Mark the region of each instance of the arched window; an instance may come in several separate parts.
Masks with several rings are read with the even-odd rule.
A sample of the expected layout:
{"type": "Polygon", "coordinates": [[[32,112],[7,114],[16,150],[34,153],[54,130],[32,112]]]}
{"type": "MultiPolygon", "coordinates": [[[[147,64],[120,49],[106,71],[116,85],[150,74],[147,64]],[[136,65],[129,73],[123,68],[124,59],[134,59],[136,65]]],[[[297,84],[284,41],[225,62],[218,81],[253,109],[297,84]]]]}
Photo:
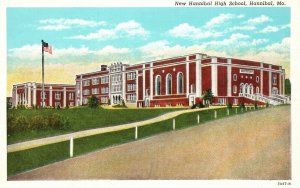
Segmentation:
{"type": "Polygon", "coordinates": [[[161,95],[161,76],[157,75],[159,76],[156,76],[155,83],[155,91],[156,95],[161,95]]]}
{"type": "Polygon", "coordinates": [[[238,93],[243,93],[244,85],[242,82],[240,85],[240,92],[238,93]]]}
{"type": "Polygon", "coordinates": [[[236,94],[237,92],[237,86],[235,84],[233,87],[233,93],[236,94]]]}
{"type": "Polygon", "coordinates": [[[233,76],[233,81],[236,81],[237,79],[237,75],[235,73],[233,76]]]}
{"type": "Polygon", "coordinates": [[[172,87],[172,75],[170,74],[169,73],[166,77],[166,95],[170,95],[172,92],[171,93],[172,87]]]}
{"type": "Polygon", "coordinates": [[[256,92],[258,95],[259,91],[259,87],[256,87],[256,92]]]}
{"type": "Polygon", "coordinates": [[[177,92],[178,94],[182,94],[183,92],[183,74],[182,73],[178,73],[177,78],[177,92]]]}

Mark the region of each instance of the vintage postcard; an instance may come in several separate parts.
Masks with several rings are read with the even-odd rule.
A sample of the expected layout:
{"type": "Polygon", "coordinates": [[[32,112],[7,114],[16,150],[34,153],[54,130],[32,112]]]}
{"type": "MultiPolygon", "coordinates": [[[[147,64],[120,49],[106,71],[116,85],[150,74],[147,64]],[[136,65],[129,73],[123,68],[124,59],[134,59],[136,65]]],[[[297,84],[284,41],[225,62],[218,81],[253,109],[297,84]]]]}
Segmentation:
{"type": "Polygon", "coordinates": [[[238,1],[166,1],[161,3],[151,2],[75,2],[44,2],[36,4],[4,1],[2,18],[4,29],[2,36],[5,40],[0,43],[5,50],[2,59],[6,83],[2,86],[5,99],[5,108],[3,103],[3,124],[2,128],[4,164],[4,187],[13,187],[22,182],[31,186],[37,186],[36,179],[50,186],[57,182],[64,186],[76,185],[81,186],[124,186],[121,180],[135,180],[125,185],[156,186],[207,186],[216,187],[225,186],[294,187],[299,185],[299,170],[295,169],[299,148],[297,128],[297,82],[298,74],[295,51],[298,47],[295,20],[296,5],[287,0],[279,1],[238,1]],[[195,181],[178,181],[173,180],[197,180],[195,181]]]}

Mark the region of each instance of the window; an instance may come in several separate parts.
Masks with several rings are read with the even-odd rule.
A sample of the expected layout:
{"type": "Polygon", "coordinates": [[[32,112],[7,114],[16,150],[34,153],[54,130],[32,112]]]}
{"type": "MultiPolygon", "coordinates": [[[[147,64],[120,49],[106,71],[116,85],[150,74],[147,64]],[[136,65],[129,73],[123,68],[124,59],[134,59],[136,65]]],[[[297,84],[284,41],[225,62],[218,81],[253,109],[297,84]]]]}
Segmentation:
{"type": "Polygon", "coordinates": [[[157,75],[159,76],[156,76],[155,83],[155,94],[157,95],[161,95],[161,76],[157,75]]]}
{"type": "Polygon", "coordinates": [[[238,105],[238,99],[234,98],[233,101],[233,105],[238,105]]]}
{"type": "Polygon", "coordinates": [[[109,93],[109,88],[107,87],[103,87],[102,86],[101,91],[102,94],[109,93]]]}
{"type": "Polygon", "coordinates": [[[109,82],[109,76],[103,76],[105,77],[101,77],[101,84],[104,84],[109,82]]]}
{"type": "Polygon", "coordinates": [[[74,100],[74,93],[69,93],[69,100],[74,100]]]}
{"type": "Polygon", "coordinates": [[[127,80],[134,80],[136,77],[136,72],[131,72],[127,73],[127,80]]]}
{"type": "Polygon", "coordinates": [[[55,99],[60,100],[61,98],[61,93],[60,92],[56,92],[55,95],[55,99]]]}
{"type": "Polygon", "coordinates": [[[90,90],[89,89],[85,89],[83,92],[84,95],[89,95],[90,94],[90,90]]]}
{"type": "Polygon", "coordinates": [[[92,94],[99,94],[99,88],[92,88],[92,94]]]}
{"type": "Polygon", "coordinates": [[[218,98],[218,103],[224,105],[226,104],[226,99],[224,98],[218,98]]]}
{"type": "Polygon", "coordinates": [[[277,75],[273,75],[272,80],[272,82],[275,86],[277,83],[277,75]]]}
{"type": "Polygon", "coordinates": [[[259,87],[256,87],[256,93],[257,93],[261,92],[259,91],[259,87]]]}
{"type": "Polygon", "coordinates": [[[108,97],[103,97],[105,96],[101,97],[101,103],[108,103],[108,97]]]}
{"type": "MultiPolygon", "coordinates": [[[[46,93],[44,91],[44,99],[46,99],[46,93]]],[[[43,95],[41,91],[41,99],[43,99],[43,95]]]]}
{"type": "Polygon", "coordinates": [[[136,100],[136,95],[134,94],[127,94],[127,101],[135,102],[136,100]]]}
{"type": "Polygon", "coordinates": [[[233,87],[233,93],[236,94],[237,92],[237,86],[235,84],[233,87]]]}
{"type": "Polygon", "coordinates": [[[168,74],[166,77],[166,94],[169,95],[171,94],[172,84],[172,78],[171,74],[168,74]]]}
{"type": "Polygon", "coordinates": [[[183,74],[182,73],[178,73],[177,78],[177,92],[178,94],[182,94],[183,92],[183,74]]]}
{"type": "Polygon", "coordinates": [[[136,84],[127,84],[127,89],[128,91],[132,91],[136,90],[136,84]]]}
{"type": "Polygon", "coordinates": [[[237,79],[237,75],[235,73],[233,76],[233,80],[236,81],[237,79]]]}
{"type": "Polygon", "coordinates": [[[92,85],[96,85],[99,84],[99,79],[97,78],[93,78],[92,81],[92,85]]]}
{"type": "Polygon", "coordinates": [[[83,104],[87,104],[88,103],[88,99],[89,98],[85,97],[83,99],[83,104]]]}
{"type": "Polygon", "coordinates": [[[259,76],[256,76],[256,81],[258,84],[259,80],[259,76]]]}
{"type": "Polygon", "coordinates": [[[84,80],[83,83],[84,86],[89,86],[90,84],[90,80],[84,80]]]}

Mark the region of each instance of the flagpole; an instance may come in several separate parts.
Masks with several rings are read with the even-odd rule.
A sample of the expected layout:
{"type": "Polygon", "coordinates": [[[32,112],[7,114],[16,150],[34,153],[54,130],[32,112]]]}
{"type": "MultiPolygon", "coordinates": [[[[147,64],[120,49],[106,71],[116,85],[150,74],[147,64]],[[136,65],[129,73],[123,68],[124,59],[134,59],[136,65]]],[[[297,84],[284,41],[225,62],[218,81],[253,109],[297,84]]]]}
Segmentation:
{"type": "Polygon", "coordinates": [[[44,108],[44,96],[45,98],[44,91],[44,42],[42,39],[41,43],[42,41],[42,108],[44,108]]]}

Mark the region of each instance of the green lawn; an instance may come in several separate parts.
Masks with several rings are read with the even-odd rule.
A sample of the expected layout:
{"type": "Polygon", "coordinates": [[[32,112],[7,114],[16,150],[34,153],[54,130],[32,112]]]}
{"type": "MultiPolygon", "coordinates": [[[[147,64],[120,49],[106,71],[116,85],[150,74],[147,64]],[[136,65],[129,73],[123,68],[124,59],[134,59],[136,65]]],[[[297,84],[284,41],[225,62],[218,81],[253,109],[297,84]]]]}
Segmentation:
{"type": "MultiPolygon", "coordinates": [[[[68,158],[69,152],[69,142],[60,142],[62,143],[57,143],[27,150],[9,153],[8,154],[8,176],[9,176],[28,170],[42,166],[52,163],[56,161],[60,161],[68,158]]],[[[135,129],[129,129],[121,131],[103,134],[76,139],[74,141],[74,156],[77,156],[103,148],[118,144],[129,142],[134,140],[135,129]]],[[[200,115],[200,124],[209,121],[214,120],[214,110],[204,110],[180,115],[175,118],[176,122],[176,129],[180,129],[189,127],[197,125],[197,115],[200,115]]],[[[144,138],[153,135],[172,130],[172,119],[160,122],[151,124],[144,126],[138,128],[138,138],[144,138]]],[[[218,118],[222,118],[227,117],[226,108],[216,110],[218,111],[218,118]]],[[[230,110],[230,115],[235,115],[235,108],[230,110]]],[[[238,108],[238,114],[243,113],[238,108]]],[[[144,111],[143,113],[148,113],[148,111],[144,111]]],[[[156,110],[162,110],[161,108],[156,110]]],[[[165,111],[159,111],[162,112],[167,112],[165,111]]]]}
{"type": "Polygon", "coordinates": [[[178,110],[182,110],[182,108],[146,109],[101,109],[103,108],[96,109],[92,109],[85,107],[78,107],[80,108],[66,109],[38,109],[32,110],[20,109],[8,110],[8,115],[17,116],[31,117],[36,115],[49,116],[50,114],[57,113],[63,116],[68,118],[70,123],[70,128],[63,130],[46,129],[40,130],[25,131],[8,135],[7,140],[9,144],[39,138],[67,133],[88,129],[111,126],[115,125],[122,124],[139,121],[152,118],[168,112],[178,110]]]}

